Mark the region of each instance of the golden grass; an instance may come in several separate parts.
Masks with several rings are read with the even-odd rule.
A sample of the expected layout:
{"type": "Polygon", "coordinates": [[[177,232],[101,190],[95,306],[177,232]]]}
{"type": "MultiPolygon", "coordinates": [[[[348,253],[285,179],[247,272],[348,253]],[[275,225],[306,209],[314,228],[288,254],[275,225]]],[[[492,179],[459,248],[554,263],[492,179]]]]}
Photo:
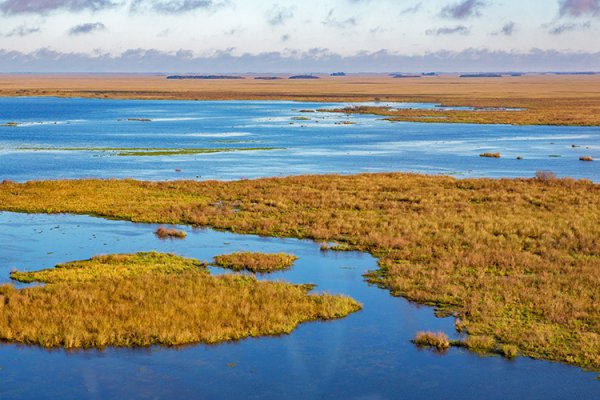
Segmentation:
{"type": "Polygon", "coordinates": [[[447,350],[450,346],[450,341],[448,337],[445,333],[441,332],[428,332],[418,332],[413,340],[416,345],[420,347],[432,347],[439,351],[443,351],[447,350]]]}
{"type": "Polygon", "coordinates": [[[22,184],[7,182],[0,185],[0,208],[9,211],[56,213],[65,212],[88,214],[141,222],[189,224],[219,228],[235,232],[314,239],[319,241],[344,243],[355,249],[369,252],[379,258],[379,269],[369,275],[369,280],[390,290],[392,294],[422,303],[442,307],[457,315],[456,327],[472,335],[492,337],[498,343],[516,345],[523,355],[570,363],[600,370],[600,223],[600,185],[571,179],[459,179],[394,173],[345,176],[305,176],[225,182],[142,182],[131,180],[91,180],[30,182],[22,184]]]}
{"type": "Polygon", "coordinates": [[[491,153],[487,152],[486,153],[482,153],[481,152],[480,157],[497,158],[500,158],[501,156],[501,154],[499,153],[491,153]]]}
{"type": "Polygon", "coordinates": [[[428,102],[454,106],[465,106],[476,107],[475,111],[414,110],[406,109],[392,112],[381,109],[375,111],[394,120],[420,122],[493,123],[527,125],[600,125],[600,76],[574,76],[532,75],[517,77],[467,79],[449,75],[414,79],[397,79],[380,75],[351,76],[298,81],[285,79],[269,81],[251,79],[235,80],[166,80],[164,76],[124,75],[29,75],[0,75],[0,96],[41,96],[148,99],[225,100],[287,100],[310,101],[372,101],[376,99],[384,101],[428,102]],[[499,108],[520,108],[522,111],[504,111],[499,108]]]}
{"type": "Polygon", "coordinates": [[[55,269],[29,273],[14,273],[12,277],[26,282],[35,281],[48,282],[47,286],[17,289],[12,285],[0,285],[0,340],[51,347],[80,348],[115,346],[179,345],[199,342],[212,343],[254,336],[290,333],[299,323],[310,320],[339,318],[360,309],[360,305],[349,297],[324,294],[307,294],[307,287],[280,282],[259,282],[253,277],[234,275],[211,276],[198,261],[168,254],[150,253],[101,256],[60,265],[55,269]]]}
{"type": "Polygon", "coordinates": [[[220,267],[230,269],[237,271],[245,270],[257,273],[267,273],[280,270],[285,270],[291,267],[297,258],[296,256],[283,253],[271,253],[243,252],[238,252],[224,255],[219,255],[214,257],[214,264],[220,267]]]}
{"type": "Polygon", "coordinates": [[[185,231],[172,228],[170,229],[163,226],[160,227],[155,230],[155,234],[156,236],[162,239],[175,238],[179,239],[183,239],[187,237],[187,233],[185,231]]]}

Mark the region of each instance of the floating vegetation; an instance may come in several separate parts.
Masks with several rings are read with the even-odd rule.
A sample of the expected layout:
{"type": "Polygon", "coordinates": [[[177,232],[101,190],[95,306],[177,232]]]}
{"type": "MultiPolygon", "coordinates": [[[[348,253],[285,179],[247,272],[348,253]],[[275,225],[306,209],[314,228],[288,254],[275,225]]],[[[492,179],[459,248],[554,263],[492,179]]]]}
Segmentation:
{"type": "Polygon", "coordinates": [[[589,156],[582,156],[578,159],[581,161],[585,161],[590,162],[588,161],[593,161],[593,157],[589,156]]]}
{"type": "Polygon", "coordinates": [[[418,332],[413,340],[414,344],[420,347],[432,347],[439,351],[443,351],[447,350],[450,346],[450,341],[448,337],[445,333],[441,332],[432,332],[428,331],[426,332],[418,332]]]}
{"type": "Polygon", "coordinates": [[[230,275],[212,276],[199,261],[174,255],[151,252],[145,253],[98,256],[88,260],[61,264],[52,269],[26,273],[14,272],[11,277],[24,282],[41,281],[48,285],[17,289],[12,285],[0,285],[0,340],[38,345],[47,347],[83,348],[114,346],[178,345],[201,342],[214,343],[254,336],[286,334],[293,331],[298,324],[306,321],[340,318],[360,309],[361,305],[349,297],[308,293],[312,286],[275,282],[261,282],[252,276],[230,275]]]}
{"type": "Polygon", "coordinates": [[[292,117],[291,120],[302,121],[307,121],[311,119],[307,117],[298,116],[300,117],[292,117]]]}
{"type": "Polygon", "coordinates": [[[152,120],[148,118],[129,118],[126,120],[130,121],[143,122],[151,122],[152,120]]]}
{"type": "Polygon", "coordinates": [[[165,156],[184,155],[207,154],[229,152],[256,151],[286,150],[285,148],[265,147],[237,148],[128,148],[106,147],[77,147],[65,148],[43,147],[20,147],[19,150],[34,151],[78,151],[101,152],[110,153],[117,156],[165,156]]]}
{"type": "Polygon", "coordinates": [[[4,124],[0,124],[0,126],[11,127],[16,127],[20,124],[16,122],[8,122],[4,124]]]}
{"type": "Polygon", "coordinates": [[[480,154],[480,157],[496,158],[500,158],[501,156],[501,154],[499,153],[489,153],[488,152],[480,154]]]}
{"type": "Polygon", "coordinates": [[[349,121],[340,121],[333,123],[336,125],[353,125],[357,123],[350,121],[349,121]]]}
{"type": "Polygon", "coordinates": [[[170,229],[163,226],[161,226],[155,231],[155,235],[160,238],[163,239],[173,238],[182,239],[186,238],[187,234],[185,231],[181,230],[174,229],[174,228],[170,229]]]}
{"type": "Polygon", "coordinates": [[[450,340],[444,332],[428,332],[418,332],[412,342],[419,347],[431,347],[438,351],[443,352],[447,351],[451,347],[462,347],[479,354],[484,355],[498,354],[510,359],[515,358],[519,353],[518,346],[507,344],[498,345],[494,338],[487,336],[469,336],[462,340],[450,340]]]}
{"type": "Polygon", "coordinates": [[[247,252],[238,252],[230,254],[221,255],[214,257],[214,265],[224,268],[231,269],[237,271],[245,270],[253,272],[266,273],[290,268],[297,259],[294,255],[283,253],[269,253],[247,252]]]}
{"type": "Polygon", "coordinates": [[[356,249],[350,245],[346,243],[340,243],[336,242],[332,243],[324,242],[320,244],[320,250],[323,251],[352,251],[356,249]]]}

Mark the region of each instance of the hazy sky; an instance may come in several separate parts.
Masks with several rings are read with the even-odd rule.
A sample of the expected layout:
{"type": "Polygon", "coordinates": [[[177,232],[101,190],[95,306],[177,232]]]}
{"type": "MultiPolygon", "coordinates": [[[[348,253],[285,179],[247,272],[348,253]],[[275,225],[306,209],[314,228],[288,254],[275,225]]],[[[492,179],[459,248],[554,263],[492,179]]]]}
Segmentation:
{"type": "Polygon", "coordinates": [[[495,56],[501,69],[511,67],[508,57],[514,59],[517,67],[538,69],[547,64],[547,69],[600,69],[600,0],[307,0],[301,1],[205,0],[0,0],[0,70],[40,69],[44,60],[49,62],[48,68],[69,70],[79,65],[82,70],[90,69],[85,60],[96,60],[98,70],[165,70],[222,68],[220,61],[233,66],[232,71],[248,66],[260,70],[297,70],[320,67],[314,61],[321,58],[323,69],[336,67],[334,60],[350,69],[368,70],[383,71],[393,67],[395,62],[418,67],[420,61],[423,69],[441,67],[441,60],[446,59],[450,68],[462,68],[458,61],[465,58],[479,65],[483,56],[491,69],[495,56]],[[152,58],[157,68],[152,69],[152,58]]]}

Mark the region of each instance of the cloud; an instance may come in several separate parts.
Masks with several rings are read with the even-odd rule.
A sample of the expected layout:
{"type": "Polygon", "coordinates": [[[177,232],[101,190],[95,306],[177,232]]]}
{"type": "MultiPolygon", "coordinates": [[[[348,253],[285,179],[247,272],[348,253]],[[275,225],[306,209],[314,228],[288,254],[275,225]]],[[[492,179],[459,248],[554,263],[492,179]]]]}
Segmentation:
{"type": "Polygon", "coordinates": [[[434,36],[460,34],[461,35],[468,35],[471,29],[463,25],[458,25],[453,27],[442,27],[434,29],[429,29],[425,31],[426,35],[434,36]]]}
{"type": "Polygon", "coordinates": [[[577,17],[585,15],[600,15],[600,0],[559,0],[560,6],[559,14],[562,16],[573,16],[577,17]]]}
{"type": "Polygon", "coordinates": [[[586,30],[591,28],[591,24],[589,21],[584,23],[566,23],[550,27],[549,33],[555,35],[559,35],[568,32],[580,30],[586,30]]]}
{"type": "Polygon", "coordinates": [[[340,29],[344,29],[356,26],[357,22],[356,18],[352,17],[345,19],[338,19],[334,17],[334,9],[331,9],[322,24],[326,26],[335,28],[340,29]]]}
{"type": "Polygon", "coordinates": [[[480,0],[464,0],[457,3],[447,5],[442,9],[441,14],[443,17],[455,19],[466,19],[470,17],[477,17],[481,15],[480,10],[488,4],[480,0]]]}
{"type": "Polygon", "coordinates": [[[74,26],[69,29],[69,35],[73,36],[85,34],[89,34],[95,32],[105,30],[106,28],[104,24],[100,22],[94,23],[87,23],[74,26]]]}
{"type": "Polygon", "coordinates": [[[585,71],[596,70],[600,64],[600,52],[592,53],[534,49],[527,52],[492,51],[484,49],[469,49],[458,52],[440,51],[408,56],[381,50],[373,52],[360,52],[353,55],[344,56],[319,48],[306,51],[268,52],[263,53],[234,55],[231,49],[204,56],[198,56],[187,50],[164,52],[153,49],[131,49],[119,54],[97,52],[92,54],[82,53],[64,53],[45,48],[28,53],[0,49],[0,72],[154,72],[241,73],[249,71],[261,73],[293,73],[310,71],[319,72],[341,71],[350,72],[397,72],[400,65],[403,72],[442,71],[453,72],[542,71],[585,71]]]}
{"type": "Polygon", "coordinates": [[[86,10],[95,11],[114,7],[119,5],[119,2],[111,0],[4,0],[0,0],[0,11],[5,14],[24,14],[28,13],[35,14],[45,14],[52,11],[59,10],[66,10],[74,12],[86,10]]]}
{"type": "Polygon", "coordinates": [[[515,30],[516,26],[515,22],[511,21],[502,26],[500,30],[496,32],[493,33],[493,35],[497,35],[512,36],[515,30]]]}
{"type": "Polygon", "coordinates": [[[414,14],[421,10],[422,8],[422,2],[419,2],[402,10],[399,15],[414,14]]]}
{"type": "Polygon", "coordinates": [[[268,11],[266,15],[267,21],[271,26],[283,25],[286,21],[294,17],[294,12],[292,8],[283,7],[279,5],[276,5],[268,11]]]}
{"type": "Polygon", "coordinates": [[[213,10],[222,6],[226,3],[224,2],[217,2],[210,0],[133,0],[130,5],[130,12],[135,13],[141,13],[147,11],[151,11],[163,14],[181,14],[199,9],[208,10],[213,10]]]}
{"type": "Polygon", "coordinates": [[[21,37],[28,36],[32,34],[38,33],[42,30],[41,29],[40,27],[27,27],[26,25],[22,25],[18,27],[17,27],[5,34],[0,36],[9,37],[21,37]]]}

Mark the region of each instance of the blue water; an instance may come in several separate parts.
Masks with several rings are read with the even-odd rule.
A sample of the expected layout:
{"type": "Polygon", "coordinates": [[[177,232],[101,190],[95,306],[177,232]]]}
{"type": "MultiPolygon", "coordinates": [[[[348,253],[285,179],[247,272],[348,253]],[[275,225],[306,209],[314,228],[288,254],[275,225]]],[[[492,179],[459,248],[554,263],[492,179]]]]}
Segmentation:
{"type": "MultiPolygon", "coordinates": [[[[91,177],[128,177],[153,180],[190,179],[233,179],[302,174],[400,171],[454,175],[458,177],[531,177],[539,170],[550,170],[558,175],[600,181],[600,169],[595,162],[580,162],[578,157],[587,155],[600,160],[600,127],[569,127],[403,123],[386,121],[376,116],[299,112],[304,109],[317,109],[346,106],[340,103],[310,103],[279,101],[159,101],[35,98],[0,98],[0,124],[17,121],[18,127],[0,127],[0,179],[25,180],[91,177]],[[271,147],[279,150],[152,157],[117,156],[111,152],[67,151],[33,151],[26,148],[70,148],[74,147],[209,148],[233,148],[271,147]],[[500,152],[503,158],[493,159],[478,157],[481,152],[500,152]],[[129,121],[130,118],[147,118],[151,122],[129,121]],[[294,121],[293,117],[308,117],[309,121],[294,121]],[[341,121],[352,121],[355,125],[340,125],[341,121]]],[[[383,103],[394,107],[439,109],[437,104],[383,103]]]]}
{"type": "MultiPolygon", "coordinates": [[[[302,324],[290,335],[251,339],[216,345],[196,345],[179,348],[113,349],[70,352],[9,344],[0,345],[0,399],[86,399],[257,398],[408,399],[596,399],[600,391],[600,382],[595,379],[596,374],[584,372],[575,367],[525,358],[507,360],[497,356],[483,357],[458,349],[451,349],[445,356],[417,348],[409,341],[418,330],[443,330],[456,338],[452,318],[434,318],[432,308],[418,306],[364,282],[362,273],[376,268],[376,260],[367,254],[356,252],[321,252],[317,243],[304,240],[270,238],[180,227],[188,232],[186,240],[159,241],[153,233],[157,226],[68,215],[34,215],[0,212],[0,282],[7,282],[10,269],[31,270],[50,267],[60,262],[88,258],[95,254],[157,250],[208,260],[216,255],[242,250],[292,253],[300,257],[291,270],[262,278],[317,284],[316,291],[348,294],[363,303],[363,310],[340,320],[302,324]]],[[[212,273],[224,273],[219,268],[212,273]]]]}

